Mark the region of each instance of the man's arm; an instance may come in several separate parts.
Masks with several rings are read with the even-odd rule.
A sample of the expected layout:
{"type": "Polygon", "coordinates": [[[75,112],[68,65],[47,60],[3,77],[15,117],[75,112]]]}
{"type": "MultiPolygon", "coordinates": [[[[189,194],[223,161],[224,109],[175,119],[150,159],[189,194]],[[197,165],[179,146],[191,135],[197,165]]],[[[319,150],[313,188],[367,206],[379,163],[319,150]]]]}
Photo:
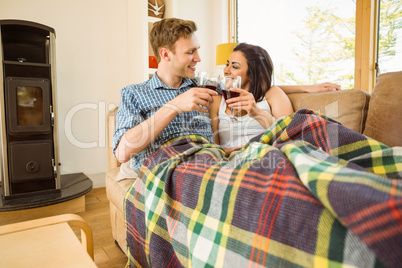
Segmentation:
{"type": "Polygon", "coordinates": [[[172,121],[179,113],[197,110],[201,112],[206,112],[206,110],[199,105],[201,105],[209,108],[209,102],[213,102],[211,95],[216,95],[217,93],[212,90],[204,88],[193,88],[178,96],[163,106],[149,118],[143,122],[130,129],[123,134],[116,148],[115,153],[116,159],[122,163],[126,162],[134,156],[138,154],[152,143],[159,135],[172,121]]]}
{"type": "Polygon", "coordinates": [[[139,153],[151,144],[151,143],[168,125],[175,118],[178,113],[174,107],[170,107],[170,105],[165,105],[159,109],[156,113],[146,120],[140,124],[134,127],[129,130],[122,136],[120,141],[115,151],[115,155],[118,161],[122,163],[126,162],[139,153]]]}

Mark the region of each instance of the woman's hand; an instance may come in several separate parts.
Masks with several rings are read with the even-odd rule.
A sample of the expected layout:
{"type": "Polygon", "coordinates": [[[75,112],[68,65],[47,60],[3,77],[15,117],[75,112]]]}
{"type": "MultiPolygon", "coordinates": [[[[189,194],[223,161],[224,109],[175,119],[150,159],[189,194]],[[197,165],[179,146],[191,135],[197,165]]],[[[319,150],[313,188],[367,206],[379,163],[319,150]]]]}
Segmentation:
{"type": "Polygon", "coordinates": [[[226,155],[229,155],[234,151],[238,150],[242,148],[242,146],[238,146],[238,147],[227,148],[223,148],[224,151],[226,155]]]}
{"type": "Polygon", "coordinates": [[[301,92],[307,93],[324,92],[341,90],[341,86],[337,84],[328,82],[312,85],[282,85],[276,86],[282,89],[286,94],[297,93],[303,93],[301,92]]]}
{"type": "Polygon", "coordinates": [[[314,85],[306,86],[307,87],[306,90],[308,92],[321,92],[332,91],[336,91],[341,90],[341,86],[340,85],[328,82],[323,83],[314,85]]]}
{"type": "Polygon", "coordinates": [[[247,112],[248,115],[252,117],[258,114],[259,109],[257,105],[256,104],[253,94],[243,89],[235,88],[231,88],[230,90],[234,92],[240,93],[240,97],[236,97],[226,100],[227,105],[228,104],[229,108],[233,108],[238,111],[242,110],[247,112]]]}

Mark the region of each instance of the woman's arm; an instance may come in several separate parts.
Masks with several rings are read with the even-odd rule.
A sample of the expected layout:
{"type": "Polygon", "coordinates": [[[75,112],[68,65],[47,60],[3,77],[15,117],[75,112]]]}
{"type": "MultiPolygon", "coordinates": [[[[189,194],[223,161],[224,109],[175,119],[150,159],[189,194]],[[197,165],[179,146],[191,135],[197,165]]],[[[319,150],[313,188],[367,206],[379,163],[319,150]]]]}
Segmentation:
{"type": "Polygon", "coordinates": [[[311,85],[281,85],[277,87],[280,87],[286,94],[297,93],[306,93],[311,92],[309,93],[317,92],[334,91],[341,90],[341,86],[337,84],[336,84],[328,82],[319,84],[311,85]]]}
{"type": "MultiPolygon", "coordinates": [[[[219,131],[219,117],[218,117],[220,105],[223,96],[219,95],[213,97],[214,102],[211,105],[209,111],[209,115],[211,119],[212,123],[212,127],[214,136],[214,142],[219,145],[220,145],[219,131]]],[[[223,148],[225,154],[229,155],[232,151],[237,150],[242,148],[242,146],[238,146],[240,147],[227,148],[223,148]]]]}
{"type": "Polygon", "coordinates": [[[268,91],[265,96],[269,105],[270,105],[271,111],[272,114],[276,121],[285,117],[293,113],[294,113],[294,111],[290,100],[283,90],[279,87],[273,86],[268,91]]]}
{"type": "Polygon", "coordinates": [[[209,111],[209,116],[211,120],[212,124],[212,128],[214,137],[214,141],[216,144],[220,144],[219,134],[218,130],[219,126],[219,119],[218,114],[221,101],[222,97],[221,95],[218,95],[213,97],[213,104],[212,102],[209,111]]]}

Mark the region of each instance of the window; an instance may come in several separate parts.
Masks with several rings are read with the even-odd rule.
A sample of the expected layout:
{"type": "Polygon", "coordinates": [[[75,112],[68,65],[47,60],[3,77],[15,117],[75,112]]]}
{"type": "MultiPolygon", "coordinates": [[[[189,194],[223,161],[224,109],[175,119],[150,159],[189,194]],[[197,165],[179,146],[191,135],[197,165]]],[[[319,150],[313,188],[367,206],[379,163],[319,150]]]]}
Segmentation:
{"type": "Polygon", "coordinates": [[[329,81],[339,83],[343,89],[361,88],[370,92],[374,83],[375,61],[378,55],[380,68],[382,72],[397,68],[395,62],[401,62],[401,30],[402,24],[401,19],[402,13],[400,0],[382,0],[380,12],[380,26],[378,46],[378,54],[374,53],[377,34],[374,34],[377,27],[368,27],[377,21],[378,0],[340,0],[336,1],[324,0],[306,0],[302,1],[292,0],[275,1],[271,0],[236,0],[236,32],[237,42],[245,42],[261,46],[266,49],[272,58],[274,65],[275,84],[311,84],[329,81]]]}
{"type": "Polygon", "coordinates": [[[399,0],[382,0],[380,3],[379,28],[378,49],[378,63],[380,71],[384,73],[385,72],[402,71],[402,2],[399,0]]]}

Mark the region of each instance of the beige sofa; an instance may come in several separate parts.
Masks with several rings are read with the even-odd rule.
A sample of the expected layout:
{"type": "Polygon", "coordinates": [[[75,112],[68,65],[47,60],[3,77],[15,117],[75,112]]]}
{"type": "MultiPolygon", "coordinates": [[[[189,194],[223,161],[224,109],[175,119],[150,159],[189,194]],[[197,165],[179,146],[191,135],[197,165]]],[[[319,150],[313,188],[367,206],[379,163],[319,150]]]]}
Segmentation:
{"type": "MultiPolygon", "coordinates": [[[[371,95],[361,90],[347,90],[335,92],[311,93],[304,93],[290,94],[289,96],[295,111],[302,108],[308,108],[319,111],[336,120],[353,130],[380,141],[389,146],[402,146],[402,71],[400,72],[386,73],[381,75],[377,78],[377,82],[371,95]]],[[[108,126],[109,148],[108,157],[109,169],[106,175],[106,187],[107,197],[110,202],[110,211],[113,236],[123,251],[127,254],[126,241],[126,232],[124,222],[123,202],[125,193],[132,184],[135,179],[127,179],[116,181],[121,166],[113,156],[111,139],[115,128],[115,115],[117,109],[108,113],[108,126]]]]}

